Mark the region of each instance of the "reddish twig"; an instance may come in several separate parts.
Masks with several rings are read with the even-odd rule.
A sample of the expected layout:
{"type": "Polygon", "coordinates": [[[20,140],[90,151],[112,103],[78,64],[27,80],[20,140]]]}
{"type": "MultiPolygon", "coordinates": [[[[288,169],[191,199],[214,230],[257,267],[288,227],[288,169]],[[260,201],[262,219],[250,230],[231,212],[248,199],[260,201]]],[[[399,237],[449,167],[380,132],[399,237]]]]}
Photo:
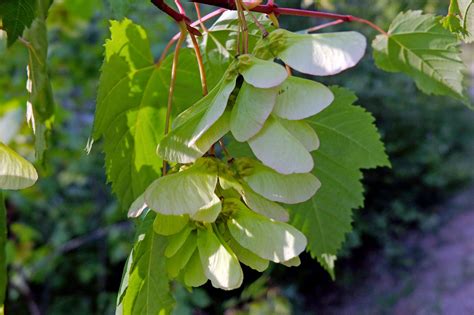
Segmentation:
{"type": "MultiPolygon", "coordinates": [[[[269,1],[269,3],[252,7],[251,3],[247,3],[251,9],[249,10],[256,12],[267,14],[284,15],[307,17],[341,20],[345,22],[357,22],[365,24],[385,35],[389,35],[384,30],[370,21],[350,15],[338,14],[334,13],[310,10],[287,8],[282,8],[269,1]]],[[[231,10],[236,10],[237,8],[234,0],[190,0],[190,1],[219,7],[231,10]]]]}
{"type": "MultiPolygon", "coordinates": [[[[155,6],[175,20],[177,23],[184,22],[186,25],[187,30],[191,33],[197,36],[201,36],[201,33],[195,28],[191,25],[191,20],[183,13],[177,11],[172,8],[163,1],[165,0],[151,0],[151,1],[155,6]]],[[[182,10],[184,12],[183,8],[180,4],[179,0],[177,0],[176,3],[180,11],[182,10]]]]}
{"type": "MultiPolygon", "coordinates": [[[[222,13],[226,11],[226,9],[222,8],[220,8],[206,15],[200,19],[191,23],[191,26],[194,27],[202,23],[222,14],[222,13]]],[[[161,66],[160,65],[166,57],[167,54],[169,50],[176,41],[180,38],[181,32],[175,34],[172,38],[167,44],[160,57],[159,61],[157,62],[157,66],[161,66]]]]}

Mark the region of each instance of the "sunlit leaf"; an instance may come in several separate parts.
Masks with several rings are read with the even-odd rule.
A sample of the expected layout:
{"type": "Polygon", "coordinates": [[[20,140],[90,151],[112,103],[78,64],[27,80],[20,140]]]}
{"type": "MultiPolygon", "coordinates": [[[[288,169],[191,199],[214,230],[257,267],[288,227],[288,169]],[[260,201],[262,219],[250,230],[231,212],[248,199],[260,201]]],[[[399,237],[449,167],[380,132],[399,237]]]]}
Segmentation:
{"type": "Polygon", "coordinates": [[[226,240],[227,243],[238,258],[240,262],[257,271],[262,272],[268,268],[269,264],[269,260],[260,257],[254,253],[247,249],[241,246],[232,236],[229,231],[228,233],[227,231],[226,240]]]}
{"type": "Polygon", "coordinates": [[[184,228],[178,233],[173,235],[168,238],[168,244],[164,253],[165,257],[169,258],[175,255],[177,252],[183,245],[187,239],[192,230],[191,228],[184,228]]]}
{"type": "Polygon", "coordinates": [[[383,70],[391,72],[403,72],[414,79],[419,89],[428,94],[444,95],[465,100],[462,83],[463,77],[462,72],[465,68],[460,56],[457,37],[442,26],[438,18],[432,15],[424,14],[420,11],[408,11],[397,16],[391,25],[387,36],[379,34],[373,42],[374,54],[376,65],[383,70]]]}

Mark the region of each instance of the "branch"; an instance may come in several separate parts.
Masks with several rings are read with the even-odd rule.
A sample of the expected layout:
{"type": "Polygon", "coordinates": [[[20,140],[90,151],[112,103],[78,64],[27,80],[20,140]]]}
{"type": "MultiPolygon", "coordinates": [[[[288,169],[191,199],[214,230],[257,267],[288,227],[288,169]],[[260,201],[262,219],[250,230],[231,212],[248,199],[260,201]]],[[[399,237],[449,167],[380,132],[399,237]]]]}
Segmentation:
{"type": "MultiPolygon", "coordinates": [[[[255,6],[252,7],[252,3],[246,3],[251,11],[267,14],[284,15],[307,17],[332,19],[337,20],[341,20],[345,22],[357,22],[365,24],[376,30],[381,34],[388,35],[384,30],[370,21],[350,15],[346,15],[326,12],[291,8],[281,8],[271,2],[255,6]]],[[[192,2],[205,4],[219,7],[231,10],[236,10],[237,8],[234,0],[189,0],[192,2]]]]}
{"type": "MultiPolygon", "coordinates": [[[[187,30],[191,33],[197,36],[201,36],[201,33],[195,28],[191,25],[191,21],[186,15],[175,10],[165,3],[164,0],[151,0],[152,3],[159,9],[168,15],[172,18],[179,24],[179,23],[184,22],[186,25],[187,30]]],[[[177,4],[180,10],[182,10],[182,8],[178,0],[177,4]]]]}

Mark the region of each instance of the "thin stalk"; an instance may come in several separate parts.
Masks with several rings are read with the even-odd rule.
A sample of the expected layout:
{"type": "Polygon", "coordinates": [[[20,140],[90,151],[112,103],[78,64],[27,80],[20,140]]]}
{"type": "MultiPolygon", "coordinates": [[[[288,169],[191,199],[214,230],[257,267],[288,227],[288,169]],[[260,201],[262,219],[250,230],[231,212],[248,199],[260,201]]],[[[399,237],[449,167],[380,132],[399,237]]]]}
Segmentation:
{"type": "Polygon", "coordinates": [[[200,9],[200,5],[198,3],[194,3],[200,27],[201,27],[203,31],[207,33],[208,31],[208,30],[202,20],[201,12],[200,9]]]}
{"type": "MultiPolygon", "coordinates": [[[[268,15],[272,14],[279,15],[288,15],[305,17],[333,19],[338,20],[342,20],[345,22],[356,22],[365,24],[376,30],[381,34],[388,35],[382,28],[371,22],[362,18],[350,15],[339,14],[319,11],[279,7],[270,2],[263,5],[258,5],[249,9],[254,12],[264,13],[268,15]]],[[[194,2],[211,5],[231,10],[237,10],[237,2],[230,0],[190,0],[194,2]]]]}
{"type": "Polygon", "coordinates": [[[254,22],[257,26],[261,32],[263,37],[267,37],[269,33],[268,32],[265,28],[258,20],[253,13],[245,3],[241,2],[241,3],[243,7],[248,13],[250,15],[254,22]]]}
{"type": "Polygon", "coordinates": [[[246,54],[248,53],[248,28],[242,2],[241,0],[237,0],[236,3],[237,7],[237,11],[239,16],[240,23],[242,35],[242,39],[243,53],[246,54]]]}
{"type": "Polygon", "coordinates": [[[208,94],[207,81],[204,64],[203,61],[202,56],[199,45],[195,36],[195,35],[190,33],[190,35],[193,45],[195,52],[199,70],[201,83],[202,87],[202,92],[204,96],[208,94]]]}
{"type": "MultiPolygon", "coordinates": [[[[169,131],[170,127],[171,114],[172,110],[172,104],[174,93],[176,81],[177,74],[177,70],[179,59],[179,53],[182,45],[185,40],[187,32],[186,24],[183,22],[179,23],[181,29],[180,36],[176,45],[174,54],[173,59],[171,74],[170,86],[169,90],[167,108],[165,124],[164,134],[167,135],[169,131]]],[[[163,164],[163,176],[165,176],[167,172],[167,163],[164,159],[163,164]]]]}

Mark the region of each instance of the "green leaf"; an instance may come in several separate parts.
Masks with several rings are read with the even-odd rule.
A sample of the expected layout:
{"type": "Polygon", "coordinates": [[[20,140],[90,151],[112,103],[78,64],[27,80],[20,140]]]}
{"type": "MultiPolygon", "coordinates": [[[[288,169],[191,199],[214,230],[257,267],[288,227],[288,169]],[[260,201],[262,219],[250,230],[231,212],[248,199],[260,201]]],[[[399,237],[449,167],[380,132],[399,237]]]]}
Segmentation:
{"type": "Polygon", "coordinates": [[[464,40],[466,43],[470,43],[474,42],[474,0],[453,0],[457,1],[460,12],[461,19],[462,23],[465,33],[464,40]]]}
{"type": "MultiPolygon", "coordinates": [[[[106,41],[104,62],[101,71],[93,136],[93,140],[104,139],[104,143],[107,177],[123,208],[127,209],[161,173],[162,161],[156,154],[155,150],[163,135],[173,56],[169,55],[158,68],[155,64],[146,33],[143,28],[127,19],[121,21],[111,21],[111,38],[106,41]]],[[[184,48],[180,50],[174,98],[172,103],[173,116],[189,107],[202,97],[202,93],[196,57],[192,49],[184,48]]],[[[208,55],[202,55],[208,76],[208,85],[211,90],[221,78],[226,66],[210,59],[208,55]]]]}
{"type": "Polygon", "coordinates": [[[174,306],[174,301],[170,293],[169,279],[166,276],[166,263],[164,257],[164,252],[167,245],[166,238],[154,233],[152,224],[155,216],[151,211],[145,219],[140,227],[141,233],[140,233],[131,255],[132,262],[130,268],[128,282],[128,286],[124,294],[121,307],[123,315],[146,315],[169,314],[174,306]]]}
{"type": "Polygon", "coordinates": [[[313,75],[324,76],[333,75],[341,72],[356,65],[364,55],[366,47],[366,40],[364,36],[357,32],[346,32],[311,34],[301,34],[295,33],[282,29],[278,29],[265,38],[260,41],[254,51],[256,55],[269,59],[272,57],[278,57],[291,67],[300,72],[313,75]]]}
{"type": "Polygon", "coordinates": [[[378,35],[373,42],[374,54],[376,65],[383,70],[391,72],[403,72],[414,79],[418,88],[425,93],[450,96],[462,100],[466,100],[463,90],[462,82],[463,78],[462,72],[465,68],[460,56],[457,37],[442,26],[439,18],[432,15],[425,15],[420,11],[409,11],[404,13],[400,13],[391,24],[388,35],[378,35]]]}
{"type": "Polygon", "coordinates": [[[313,153],[316,166],[312,173],[321,181],[321,188],[309,201],[291,207],[291,221],[293,225],[304,233],[308,239],[308,249],[314,259],[315,257],[329,273],[334,277],[334,263],[336,259],[336,255],[347,233],[351,231],[352,209],[363,206],[363,187],[361,183],[362,175],[360,169],[374,168],[378,166],[389,166],[389,162],[379,135],[374,124],[374,118],[361,107],[352,105],[356,98],[352,92],[336,87],[331,89],[336,97],[332,105],[319,114],[308,120],[310,124],[317,132],[321,141],[321,147],[313,153]]]}
{"type": "Polygon", "coordinates": [[[38,175],[33,165],[7,146],[0,142],[0,190],[4,189],[7,190],[15,190],[27,188],[33,185],[38,180],[38,175]]]}
{"type": "Polygon", "coordinates": [[[112,183],[112,188],[124,208],[128,208],[144,191],[149,184],[161,174],[162,161],[155,155],[155,148],[164,132],[163,123],[166,109],[159,104],[157,89],[161,84],[160,74],[155,66],[146,34],[143,28],[126,19],[120,22],[112,21],[110,29],[111,33],[111,39],[107,40],[105,46],[105,58],[101,71],[93,135],[94,140],[103,137],[108,180],[112,183]]]}
{"type": "Polygon", "coordinates": [[[206,165],[207,159],[203,159],[194,165],[180,172],[162,177],[153,182],[147,189],[145,193],[146,204],[153,210],[162,214],[169,215],[194,214],[204,207],[212,203],[216,198],[214,191],[217,184],[217,174],[206,165]]]}
{"type": "Polygon", "coordinates": [[[231,113],[230,128],[233,136],[239,141],[246,141],[260,131],[273,109],[278,91],[277,88],[262,89],[254,87],[248,83],[244,82],[241,87],[231,113]]]}
{"type": "Polygon", "coordinates": [[[234,253],[218,237],[214,232],[210,226],[204,229],[198,230],[198,248],[203,268],[206,275],[214,287],[226,290],[230,290],[235,289],[241,286],[243,279],[243,273],[238,260],[234,253]]]}
{"type": "Polygon", "coordinates": [[[267,120],[264,126],[258,134],[248,140],[248,142],[255,156],[266,165],[283,174],[302,173],[310,172],[313,168],[314,164],[312,157],[304,145],[283,125],[279,119],[270,116],[267,120]]]}
{"type": "Polygon", "coordinates": [[[0,17],[2,21],[3,25],[3,29],[7,32],[8,36],[8,46],[10,46],[22,35],[24,30],[30,26],[33,21],[35,17],[37,1],[35,0],[3,0],[0,4],[0,17]]]}
{"type": "Polygon", "coordinates": [[[293,76],[291,76],[280,86],[273,113],[277,116],[285,119],[294,120],[300,120],[314,115],[320,112],[332,103],[334,97],[329,89],[322,84],[314,81],[293,76]]]}
{"type": "Polygon", "coordinates": [[[5,202],[4,198],[3,193],[0,188],[0,313],[2,313],[6,294],[6,290],[8,281],[6,257],[7,230],[7,211],[5,206],[5,202]]]}
{"type": "Polygon", "coordinates": [[[33,22],[31,26],[25,33],[25,38],[28,43],[27,45],[29,53],[28,67],[27,68],[28,74],[27,89],[30,94],[27,104],[27,119],[35,135],[35,142],[36,156],[37,160],[42,161],[47,145],[48,130],[51,129],[54,118],[55,107],[51,83],[49,77],[49,70],[47,57],[48,55],[48,43],[46,23],[46,16],[48,4],[40,2],[41,6],[38,16],[33,22]]]}
{"type": "Polygon", "coordinates": [[[238,209],[231,219],[227,221],[227,225],[232,236],[241,246],[249,250],[262,258],[270,260],[277,263],[287,261],[297,256],[305,250],[307,242],[305,235],[292,226],[283,222],[273,221],[263,216],[251,211],[243,204],[239,200],[235,200],[238,209]]]}

